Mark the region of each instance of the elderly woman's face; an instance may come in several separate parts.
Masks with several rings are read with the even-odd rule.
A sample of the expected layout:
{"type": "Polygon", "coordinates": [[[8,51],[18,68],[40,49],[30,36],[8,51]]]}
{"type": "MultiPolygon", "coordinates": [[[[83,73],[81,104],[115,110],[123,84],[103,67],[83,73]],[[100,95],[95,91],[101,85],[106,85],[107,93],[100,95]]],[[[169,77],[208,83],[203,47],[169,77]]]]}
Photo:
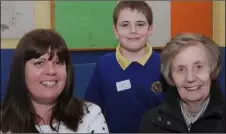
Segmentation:
{"type": "Polygon", "coordinates": [[[205,48],[200,44],[199,44],[195,46],[190,46],[186,48],[179,53],[178,53],[173,62],[172,67],[172,77],[174,81],[181,99],[187,102],[192,102],[201,101],[207,98],[209,94],[211,82],[210,71],[211,73],[210,65],[205,48]]]}

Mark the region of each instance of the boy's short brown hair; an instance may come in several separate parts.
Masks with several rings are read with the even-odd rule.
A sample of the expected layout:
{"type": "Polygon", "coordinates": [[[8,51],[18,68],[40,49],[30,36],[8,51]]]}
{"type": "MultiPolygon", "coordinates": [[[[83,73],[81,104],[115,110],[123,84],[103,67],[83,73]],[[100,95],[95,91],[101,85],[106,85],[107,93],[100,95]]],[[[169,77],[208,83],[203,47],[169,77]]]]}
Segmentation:
{"type": "Polygon", "coordinates": [[[113,22],[115,26],[116,26],[118,18],[120,11],[126,8],[128,8],[132,10],[137,10],[143,13],[146,17],[148,21],[149,25],[152,25],[153,21],[153,15],[151,7],[144,1],[119,1],[114,10],[113,15],[113,22]]]}

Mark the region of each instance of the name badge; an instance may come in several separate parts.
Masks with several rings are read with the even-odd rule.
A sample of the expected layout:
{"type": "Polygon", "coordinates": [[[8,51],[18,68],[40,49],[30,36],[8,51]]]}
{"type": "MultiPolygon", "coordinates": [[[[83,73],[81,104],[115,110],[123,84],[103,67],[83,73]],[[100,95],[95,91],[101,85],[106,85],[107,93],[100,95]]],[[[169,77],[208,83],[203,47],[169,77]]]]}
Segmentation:
{"type": "Polygon", "coordinates": [[[119,92],[120,91],[126,90],[131,88],[131,85],[130,80],[123,80],[125,81],[116,82],[117,91],[119,92]]]}

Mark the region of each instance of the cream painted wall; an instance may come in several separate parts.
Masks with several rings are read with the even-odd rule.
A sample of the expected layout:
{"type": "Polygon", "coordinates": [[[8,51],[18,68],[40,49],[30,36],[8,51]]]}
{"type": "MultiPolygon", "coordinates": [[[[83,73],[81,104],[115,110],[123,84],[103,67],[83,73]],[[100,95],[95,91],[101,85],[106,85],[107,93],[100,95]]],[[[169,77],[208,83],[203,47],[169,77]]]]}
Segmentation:
{"type": "Polygon", "coordinates": [[[225,46],[226,45],[225,38],[226,34],[225,36],[225,27],[226,29],[225,24],[225,1],[215,1],[213,7],[213,38],[217,43],[217,44],[221,46],[225,46]]]}
{"type": "MultiPolygon", "coordinates": [[[[225,46],[225,1],[215,1],[213,7],[213,38],[217,43],[218,44],[222,46],[225,46]]],[[[50,1],[35,1],[35,28],[51,28],[50,15],[50,1]]],[[[15,48],[19,40],[17,39],[1,39],[1,48],[15,48]]]]}
{"type": "Polygon", "coordinates": [[[151,7],[153,11],[153,29],[152,34],[149,38],[148,40],[148,44],[149,44],[153,47],[163,47],[166,43],[166,42],[170,40],[171,36],[171,10],[170,1],[146,1],[151,7]]]}
{"type": "MultiPolygon", "coordinates": [[[[51,20],[50,7],[50,1],[33,1],[35,2],[34,13],[35,11],[35,28],[51,28],[51,22],[50,18],[51,20]]],[[[16,48],[17,42],[18,44],[19,39],[1,39],[1,49],[4,48],[16,48]]]]}

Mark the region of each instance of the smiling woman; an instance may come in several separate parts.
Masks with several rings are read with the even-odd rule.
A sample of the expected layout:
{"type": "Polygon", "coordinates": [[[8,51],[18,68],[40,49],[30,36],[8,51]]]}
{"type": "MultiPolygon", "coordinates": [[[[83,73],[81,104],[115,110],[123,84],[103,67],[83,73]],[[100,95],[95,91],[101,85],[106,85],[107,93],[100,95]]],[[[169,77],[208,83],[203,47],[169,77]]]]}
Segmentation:
{"type": "Polygon", "coordinates": [[[183,33],[177,35],[170,41],[165,46],[161,54],[161,72],[166,80],[171,85],[166,92],[165,104],[161,105],[156,108],[151,110],[144,115],[141,128],[141,132],[149,133],[152,132],[156,133],[159,132],[180,132],[185,133],[189,132],[200,133],[209,133],[207,132],[221,133],[225,132],[225,103],[223,95],[215,81],[219,74],[221,65],[220,49],[218,45],[213,41],[211,39],[201,35],[189,33],[183,33]]]}
{"type": "Polygon", "coordinates": [[[99,107],[95,104],[84,102],[73,97],[74,82],[72,64],[67,46],[63,38],[59,34],[52,30],[38,29],[29,32],[22,37],[17,46],[12,63],[9,79],[7,87],[7,92],[2,105],[1,106],[1,110],[0,131],[5,133],[6,132],[21,133],[34,132],[51,133],[55,132],[62,133],[74,132],[85,133],[97,132],[98,133],[103,132],[107,133],[108,129],[107,125],[99,107]]]}

